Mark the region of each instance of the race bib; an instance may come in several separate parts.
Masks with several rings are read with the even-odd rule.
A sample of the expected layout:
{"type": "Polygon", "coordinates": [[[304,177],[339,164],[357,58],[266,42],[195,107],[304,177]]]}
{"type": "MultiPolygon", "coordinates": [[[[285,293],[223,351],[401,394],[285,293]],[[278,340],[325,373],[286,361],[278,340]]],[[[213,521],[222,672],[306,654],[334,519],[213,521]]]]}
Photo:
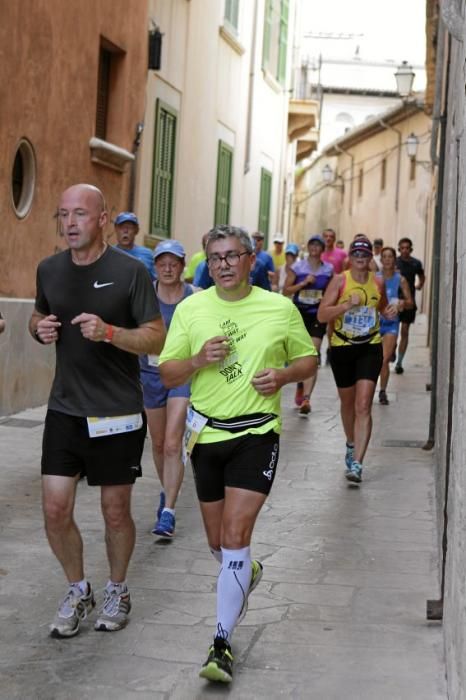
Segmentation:
{"type": "Polygon", "coordinates": [[[152,354],[148,355],[147,354],[148,365],[152,367],[158,367],[159,365],[159,355],[152,354]]]}
{"type": "Polygon", "coordinates": [[[87,417],[88,430],[90,438],[94,438],[139,430],[143,424],[142,414],[132,414],[128,415],[109,417],[87,417]]]}
{"type": "Polygon", "coordinates": [[[346,312],[343,317],[343,323],[342,330],[345,334],[353,336],[361,336],[368,335],[376,323],[376,310],[374,307],[362,306],[357,306],[346,312]]]}
{"type": "Polygon", "coordinates": [[[313,305],[319,304],[321,300],[323,295],[322,290],[312,289],[301,289],[298,295],[299,302],[304,304],[313,305]]]}
{"type": "Polygon", "coordinates": [[[182,445],[182,460],[185,466],[199,437],[200,434],[207,422],[208,418],[195,411],[192,406],[189,406],[187,412],[185,428],[182,445]]]}

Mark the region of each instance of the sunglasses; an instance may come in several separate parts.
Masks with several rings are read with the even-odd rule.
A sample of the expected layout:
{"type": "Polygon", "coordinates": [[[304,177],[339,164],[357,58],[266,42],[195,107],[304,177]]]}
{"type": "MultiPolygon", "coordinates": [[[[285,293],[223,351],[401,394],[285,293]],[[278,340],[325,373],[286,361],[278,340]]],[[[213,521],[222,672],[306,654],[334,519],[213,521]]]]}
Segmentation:
{"type": "Polygon", "coordinates": [[[371,256],[371,254],[365,251],[360,250],[356,250],[350,254],[351,257],[360,258],[370,258],[371,256]]]}

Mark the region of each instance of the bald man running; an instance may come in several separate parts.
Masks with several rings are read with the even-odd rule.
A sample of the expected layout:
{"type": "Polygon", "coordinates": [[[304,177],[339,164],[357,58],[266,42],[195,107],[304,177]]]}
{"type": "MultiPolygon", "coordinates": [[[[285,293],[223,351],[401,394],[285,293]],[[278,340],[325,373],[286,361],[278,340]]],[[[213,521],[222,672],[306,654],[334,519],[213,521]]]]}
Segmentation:
{"type": "Polygon", "coordinates": [[[132,485],[141,473],[140,463],[146,431],[146,426],[139,375],[138,354],[160,354],[165,334],[157,301],[148,272],[142,263],[107,245],[104,239],[104,230],[108,217],[102,192],[91,185],[79,184],[68,188],[61,196],[58,213],[61,230],[69,249],[43,260],[38,267],[35,309],[29,323],[30,334],[41,344],[56,344],[56,372],[49,400],[43,439],[42,466],[43,510],[48,541],[68,580],[68,590],[49,629],[52,636],[62,638],[74,637],[79,631],[80,623],[95,606],[94,593],[84,571],[82,538],[73,516],[77,482],[81,474],[86,475],[88,484],[100,486],[102,512],[105,524],[105,537],[110,575],[94,629],[108,631],[119,630],[127,624],[131,603],[126,581],[126,573],[135,542],[135,528],[130,509],[132,485]]]}

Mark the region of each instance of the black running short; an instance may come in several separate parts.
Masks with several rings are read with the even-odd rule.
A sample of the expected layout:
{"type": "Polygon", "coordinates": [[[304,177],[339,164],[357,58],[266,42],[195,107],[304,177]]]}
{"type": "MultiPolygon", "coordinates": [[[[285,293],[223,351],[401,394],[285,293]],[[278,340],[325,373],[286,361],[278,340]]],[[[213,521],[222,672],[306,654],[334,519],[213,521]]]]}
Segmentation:
{"type": "Polygon", "coordinates": [[[399,318],[400,322],[409,324],[413,324],[415,320],[416,316],[416,309],[406,309],[408,310],[401,311],[399,314],[399,318]]]}
{"type": "Polygon", "coordinates": [[[319,338],[321,339],[325,336],[327,327],[327,323],[322,323],[318,321],[316,316],[311,316],[307,314],[300,309],[299,310],[305,326],[308,333],[312,338],[319,338]]]}
{"type": "Polygon", "coordinates": [[[225,487],[239,488],[262,493],[268,495],[274,481],[279,454],[279,435],[273,430],[263,434],[248,434],[229,440],[207,444],[195,444],[191,457],[198,499],[203,502],[212,502],[224,499],[225,493],[225,487]]]}
{"type": "Polygon", "coordinates": [[[42,448],[41,470],[43,475],[55,475],[73,477],[79,474],[86,476],[89,485],[112,485],[133,484],[137,477],[142,476],[141,461],[147,427],[145,414],[143,412],[143,426],[137,431],[93,438],[89,437],[86,418],[69,415],[49,409],[46,416],[42,448]]]}
{"type": "Polygon", "coordinates": [[[383,363],[383,352],[382,343],[370,344],[372,343],[363,343],[359,345],[343,346],[330,347],[330,362],[335,381],[338,388],[348,388],[354,386],[358,380],[366,379],[377,382],[383,363]]]}

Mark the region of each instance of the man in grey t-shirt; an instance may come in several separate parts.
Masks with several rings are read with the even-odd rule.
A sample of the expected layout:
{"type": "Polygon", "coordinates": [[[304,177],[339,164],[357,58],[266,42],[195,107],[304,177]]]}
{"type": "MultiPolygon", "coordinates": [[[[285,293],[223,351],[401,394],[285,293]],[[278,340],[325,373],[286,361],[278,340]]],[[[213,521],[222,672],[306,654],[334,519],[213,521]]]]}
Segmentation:
{"type": "Polygon", "coordinates": [[[141,472],[140,464],[146,428],[138,370],[138,354],[160,353],[166,335],[149,275],[142,263],[108,246],[102,237],[108,217],[102,192],[91,185],[81,184],[68,188],[61,196],[58,212],[61,229],[69,249],[43,260],[38,266],[36,304],[29,325],[31,335],[41,344],[56,344],[56,372],[50,396],[43,437],[42,470],[43,503],[46,533],[52,550],[62,566],[69,583],[69,589],[58,610],[50,629],[52,637],[67,638],[76,635],[82,621],[96,604],[92,588],[84,573],[82,537],[73,517],[77,481],[84,473],[89,484],[101,486],[101,502],[110,572],[102,606],[95,624],[97,630],[114,631],[126,626],[131,605],[125,578],[135,541],[135,529],[130,510],[132,485],[141,472]]]}

